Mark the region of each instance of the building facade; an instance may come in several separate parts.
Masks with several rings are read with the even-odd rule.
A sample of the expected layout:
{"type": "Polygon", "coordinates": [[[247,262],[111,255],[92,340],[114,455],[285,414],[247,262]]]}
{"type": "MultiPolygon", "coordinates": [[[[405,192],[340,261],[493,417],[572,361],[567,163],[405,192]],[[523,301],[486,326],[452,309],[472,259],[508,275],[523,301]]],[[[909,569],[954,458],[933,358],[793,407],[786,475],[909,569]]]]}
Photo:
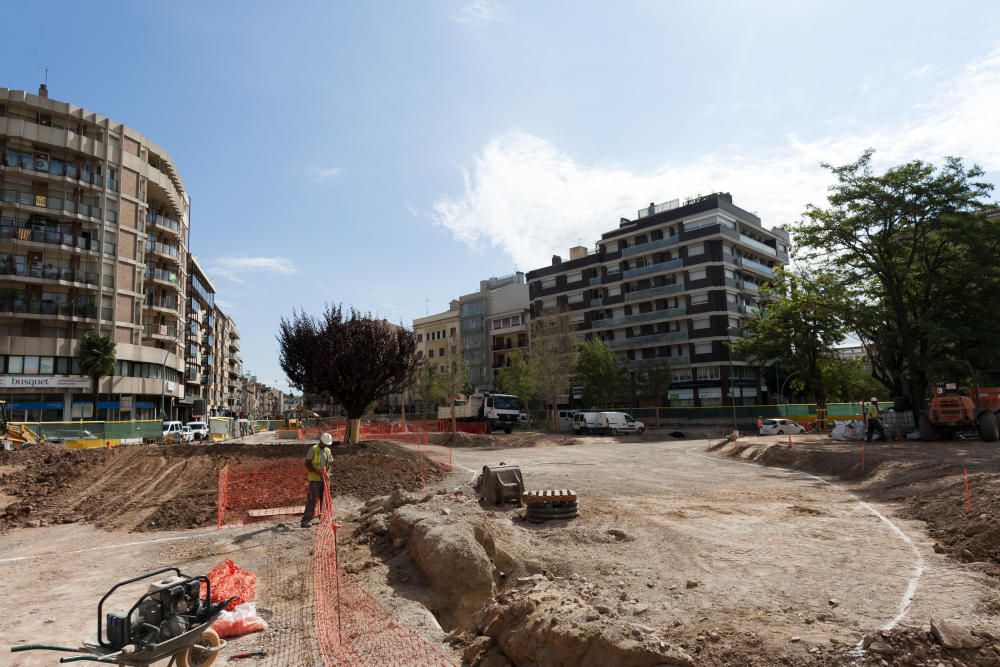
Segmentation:
{"type": "Polygon", "coordinates": [[[452,357],[461,352],[459,303],[456,299],[450,303],[449,310],[413,320],[413,331],[416,337],[417,345],[417,354],[422,363],[436,364],[442,372],[450,365],[452,357]]]}
{"type": "Polygon", "coordinates": [[[580,246],[571,250],[568,262],[556,255],[550,266],[530,271],[528,281],[533,315],[566,310],[580,338],[596,336],[607,342],[633,377],[641,384],[650,370],[670,368],[671,377],[669,393],[660,400],[673,406],[711,406],[727,404],[755,404],[767,400],[756,368],[730,351],[726,343],[740,336],[742,320],[759,309],[758,285],[772,278],[776,267],[788,261],[788,235],[783,229],[765,229],[757,216],[734,205],[730,194],[718,193],[681,202],[677,200],[639,210],[636,219],[622,219],[618,228],[602,234],[593,253],[580,246]]]}
{"type": "Polygon", "coordinates": [[[118,361],[114,376],[102,380],[98,417],[153,418],[159,414],[175,414],[184,395],[185,296],[190,202],[178,170],[165,150],[137,131],[98,114],[49,98],[43,85],[38,95],[0,88],[0,188],[3,194],[0,206],[0,391],[9,402],[14,418],[56,420],[90,417],[89,384],[76,363],[78,345],[86,332],[97,331],[116,340],[118,361]]]}
{"type": "Polygon", "coordinates": [[[462,354],[469,371],[469,382],[475,390],[493,390],[496,385],[496,376],[500,367],[506,364],[507,355],[515,349],[526,349],[528,343],[529,293],[524,274],[517,272],[508,276],[494,277],[480,281],[479,291],[459,297],[460,337],[462,354]]]}

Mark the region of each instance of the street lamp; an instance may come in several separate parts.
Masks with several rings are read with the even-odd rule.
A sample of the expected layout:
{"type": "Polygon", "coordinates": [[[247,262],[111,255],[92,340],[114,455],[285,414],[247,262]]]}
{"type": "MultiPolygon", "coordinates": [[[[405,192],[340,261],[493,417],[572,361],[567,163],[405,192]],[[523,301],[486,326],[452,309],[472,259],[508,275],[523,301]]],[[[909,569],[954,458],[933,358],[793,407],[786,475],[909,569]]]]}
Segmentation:
{"type": "Polygon", "coordinates": [[[788,380],[797,375],[801,373],[801,371],[795,371],[788,375],[783,381],[779,390],[779,405],[783,403],[783,392],[788,380]]]}

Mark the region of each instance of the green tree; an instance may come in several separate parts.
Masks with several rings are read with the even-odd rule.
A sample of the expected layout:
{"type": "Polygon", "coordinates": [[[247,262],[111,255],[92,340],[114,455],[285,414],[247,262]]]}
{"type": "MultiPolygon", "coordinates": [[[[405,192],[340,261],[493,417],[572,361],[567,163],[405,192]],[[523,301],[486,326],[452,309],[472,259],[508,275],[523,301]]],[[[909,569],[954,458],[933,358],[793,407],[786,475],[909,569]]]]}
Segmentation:
{"type": "Polygon", "coordinates": [[[627,384],[628,397],[634,408],[644,402],[658,405],[662,404],[669,390],[672,378],[672,371],[668,362],[663,365],[640,371],[630,377],[627,384]]]}
{"type": "Polygon", "coordinates": [[[104,376],[109,376],[113,374],[116,361],[116,344],[114,340],[107,336],[94,332],[87,332],[78,350],[78,359],[81,372],[91,378],[92,392],[93,418],[97,419],[99,381],[104,376]]]}
{"type": "Polygon", "coordinates": [[[578,344],[576,361],[574,368],[575,378],[583,387],[582,404],[587,408],[598,406],[609,407],[613,401],[623,393],[628,381],[621,363],[607,343],[596,337],[590,337],[578,344]]]}
{"type": "Polygon", "coordinates": [[[456,431],[456,419],[455,404],[459,394],[465,393],[468,397],[469,371],[462,354],[452,354],[443,372],[437,374],[434,390],[436,395],[441,403],[450,406],[450,413],[452,432],[456,431]]]}
{"type": "MultiPolygon", "coordinates": [[[[527,357],[521,350],[516,350],[507,356],[507,364],[499,370],[497,381],[498,390],[503,393],[516,395],[524,406],[529,406],[537,397],[537,390],[536,381],[527,357]]],[[[530,425],[531,414],[529,409],[528,413],[530,425]]]]}
{"type": "Polygon", "coordinates": [[[1000,347],[994,343],[1000,320],[997,297],[1000,292],[1000,218],[989,219],[985,215],[992,186],[979,180],[984,173],[977,165],[967,169],[960,158],[949,158],[941,168],[916,160],[876,175],[871,166],[873,151],[868,150],[854,163],[838,167],[824,165],[835,177],[825,208],[809,206],[802,221],[793,230],[801,251],[797,256],[812,266],[822,266],[845,291],[843,320],[871,353],[874,375],[896,395],[908,395],[919,409],[923,403],[929,363],[947,357],[970,359],[983,368],[995,367],[1000,359],[1000,347]]]}
{"type": "Polygon", "coordinates": [[[798,373],[802,390],[807,394],[813,396],[818,406],[825,407],[827,400],[827,378],[823,372],[825,362],[833,357],[834,346],[844,339],[846,331],[841,315],[843,308],[843,290],[834,276],[828,273],[808,274],[804,272],[794,273],[779,271],[775,281],[761,289],[764,306],[755,316],[743,320],[743,336],[730,344],[734,352],[754,360],[778,360],[784,374],[798,373]]]}
{"type": "Polygon", "coordinates": [[[282,318],[279,327],[280,363],[292,386],[312,394],[326,394],[346,412],[349,421],[345,442],[354,443],[359,439],[360,419],[372,404],[390,394],[398,393],[411,384],[417,368],[416,337],[412,332],[383,320],[353,309],[346,313],[338,306],[327,306],[322,316],[314,317],[295,311],[290,319],[282,318]]]}
{"type": "Polygon", "coordinates": [[[558,406],[559,398],[570,390],[576,354],[576,340],[573,327],[565,310],[551,309],[543,312],[531,322],[531,347],[528,359],[536,385],[538,396],[546,402],[551,409],[551,416],[556,432],[559,432],[558,406]]]}
{"type": "Polygon", "coordinates": [[[821,362],[821,372],[827,388],[828,398],[832,402],[853,402],[866,399],[871,395],[883,397],[887,396],[888,390],[883,384],[874,378],[864,369],[859,361],[835,358],[824,358],[821,362]]]}

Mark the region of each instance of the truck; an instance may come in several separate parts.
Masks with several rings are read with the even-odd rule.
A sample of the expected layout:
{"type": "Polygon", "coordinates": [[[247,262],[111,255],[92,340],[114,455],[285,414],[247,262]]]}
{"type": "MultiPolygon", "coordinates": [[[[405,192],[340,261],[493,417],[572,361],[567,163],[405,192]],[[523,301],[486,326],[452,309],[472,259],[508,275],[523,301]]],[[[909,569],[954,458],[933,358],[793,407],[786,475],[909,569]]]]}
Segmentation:
{"type": "MultiPolygon", "coordinates": [[[[484,422],[488,433],[498,430],[502,430],[508,434],[523,423],[520,419],[521,409],[520,401],[517,396],[490,392],[476,392],[467,398],[459,397],[455,398],[454,415],[457,421],[468,422],[484,422]]],[[[438,420],[449,420],[453,417],[451,405],[438,407],[438,420]]]]}

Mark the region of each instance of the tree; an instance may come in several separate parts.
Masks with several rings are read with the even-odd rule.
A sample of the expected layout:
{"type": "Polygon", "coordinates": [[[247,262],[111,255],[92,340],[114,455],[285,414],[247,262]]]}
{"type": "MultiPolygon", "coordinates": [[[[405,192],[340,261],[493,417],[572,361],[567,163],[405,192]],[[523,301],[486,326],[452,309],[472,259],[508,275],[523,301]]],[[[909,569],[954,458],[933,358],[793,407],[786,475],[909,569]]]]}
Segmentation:
{"type": "Polygon", "coordinates": [[[466,390],[469,382],[469,373],[468,368],[461,354],[452,354],[444,371],[437,374],[435,388],[436,395],[441,402],[450,406],[450,413],[452,432],[456,432],[456,422],[455,403],[458,395],[464,393],[468,394],[466,390]]]}
{"type": "Polygon", "coordinates": [[[582,402],[584,407],[608,406],[621,395],[627,384],[627,379],[622,365],[608,344],[598,337],[590,337],[578,344],[576,361],[574,368],[576,378],[583,386],[582,402]]]}
{"type": "Polygon", "coordinates": [[[836,358],[825,358],[821,363],[821,370],[826,386],[829,400],[837,402],[855,402],[866,399],[871,395],[886,396],[888,392],[887,388],[874,378],[864,369],[859,361],[836,358]]]}
{"type": "Polygon", "coordinates": [[[642,370],[629,377],[627,389],[628,397],[634,407],[638,407],[643,400],[652,401],[656,405],[660,405],[668,392],[672,381],[671,368],[664,358],[664,364],[647,370],[642,370]]]}
{"type": "Polygon", "coordinates": [[[389,394],[400,392],[411,383],[417,368],[416,337],[412,332],[351,308],[346,317],[340,305],[327,307],[320,317],[312,317],[302,312],[294,312],[289,320],[282,318],[279,327],[280,363],[292,386],[310,393],[326,394],[345,410],[349,421],[345,441],[353,444],[359,440],[360,419],[373,403],[389,394]]]}
{"type": "Polygon", "coordinates": [[[539,397],[545,400],[551,407],[556,432],[559,432],[558,403],[560,397],[569,391],[576,353],[576,340],[573,329],[565,310],[552,310],[542,311],[541,316],[531,321],[531,347],[529,355],[529,361],[539,397]]]}
{"type": "Polygon", "coordinates": [[[419,398],[425,407],[432,406],[436,407],[441,401],[438,390],[438,376],[440,373],[436,364],[428,362],[422,365],[416,374],[413,388],[414,392],[419,398]]]}
{"type": "Polygon", "coordinates": [[[78,350],[79,365],[82,373],[90,377],[92,385],[93,418],[96,419],[98,414],[98,390],[101,377],[113,374],[116,361],[116,344],[114,340],[107,336],[94,332],[87,332],[78,350]]]}
{"type": "MultiPolygon", "coordinates": [[[[521,350],[516,350],[507,356],[507,364],[500,369],[497,380],[497,387],[500,392],[518,396],[522,403],[527,406],[537,397],[537,384],[529,360],[521,350]]],[[[530,426],[530,409],[528,413],[530,426]]]]}
{"type": "Polygon", "coordinates": [[[841,315],[843,308],[843,290],[838,281],[829,273],[809,274],[805,272],[792,273],[779,270],[777,277],[771,284],[762,288],[764,307],[755,316],[743,320],[743,337],[730,344],[733,351],[756,360],[778,360],[785,375],[798,372],[804,391],[812,395],[820,408],[825,407],[827,400],[827,377],[823,372],[825,362],[833,358],[835,345],[843,340],[846,330],[841,315]]]}
{"type": "Polygon", "coordinates": [[[923,405],[929,363],[949,356],[974,360],[984,369],[998,364],[1000,351],[994,340],[1000,318],[996,302],[1000,289],[1000,219],[988,219],[984,213],[992,186],[978,180],[984,173],[977,165],[967,169],[960,158],[948,158],[942,169],[921,161],[913,161],[875,175],[871,165],[873,151],[867,151],[854,163],[838,167],[824,165],[837,179],[830,189],[827,208],[808,206],[803,220],[793,229],[803,261],[824,267],[846,292],[843,320],[870,352],[875,376],[895,394],[911,397],[917,410],[923,405]]]}

